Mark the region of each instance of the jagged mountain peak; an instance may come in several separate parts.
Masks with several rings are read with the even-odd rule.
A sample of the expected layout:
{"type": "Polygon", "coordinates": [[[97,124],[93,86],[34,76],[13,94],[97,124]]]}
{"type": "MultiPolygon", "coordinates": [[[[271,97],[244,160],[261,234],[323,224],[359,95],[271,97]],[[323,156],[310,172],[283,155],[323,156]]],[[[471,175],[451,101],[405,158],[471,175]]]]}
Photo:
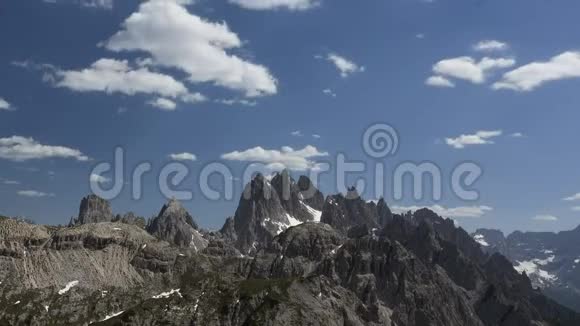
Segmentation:
{"type": "Polygon", "coordinates": [[[239,250],[245,253],[255,252],[258,247],[263,247],[274,237],[290,227],[306,222],[312,221],[319,222],[321,212],[314,207],[321,207],[320,203],[323,199],[323,195],[312,184],[309,180],[302,178],[302,185],[308,185],[308,189],[302,190],[292,177],[289,170],[283,170],[273,176],[271,180],[267,180],[263,175],[257,174],[245,187],[234,216],[232,220],[228,220],[222,229],[222,234],[235,241],[239,250]]]}
{"type": "Polygon", "coordinates": [[[346,195],[346,199],[353,200],[359,199],[363,200],[360,197],[360,195],[356,187],[354,186],[350,186],[352,187],[349,187],[346,195]]]}
{"type": "MultiPolygon", "coordinates": [[[[37,226],[9,220],[0,220],[0,269],[0,307],[0,324],[20,325],[27,324],[85,324],[108,318],[111,324],[121,323],[130,325],[185,324],[226,325],[264,324],[264,320],[275,320],[272,324],[363,325],[381,325],[510,326],[514,325],[577,326],[580,316],[554,303],[532,288],[526,275],[518,274],[506,259],[499,254],[480,260],[470,250],[479,246],[466,233],[451,222],[424,211],[416,217],[396,215],[380,232],[366,225],[350,227],[348,235],[325,223],[306,223],[284,230],[259,247],[255,256],[250,260],[219,235],[204,234],[211,242],[203,250],[193,241],[185,248],[160,241],[136,226],[117,223],[96,223],[67,228],[37,226]],[[27,230],[16,235],[11,230],[27,230]],[[1,230],[9,229],[7,238],[1,230]]],[[[170,232],[155,232],[156,236],[176,244],[175,240],[199,234],[184,218],[187,212],[178,202],[169,201],[150,226],[158,222],[162,231],[192,231],[189,235],[172,236],[170,232]]],[[[341,195],[329,196],[327,205],[339,206],[339,211],[353,216],[370,211],[376,212],[384,204],[357,200],[348,200],[341,195]]],[[[267,199],[241,199],[257,213],[267,199]]],[[[235,232],[236,218],[228,220],[224,229],[235,232]]]]}
{"type": "Polygon", "coordinates": [[[341,193],[333,195],[327,197],[322,212],[321,221],[331,225],[339,230],[343,232],[347,232],[349,228],[361,225],[365,225],[371,229],[379,228],[387,224],[393,219],[393,215],[385,200],[382,198],[377,201],[365,201],[360,195],[355,187],[350,187],[346,195],[341,193]]]}
{"type": "Polygon", "coordinates": [[[199,229],[197,224],[187,210],[183,206],[181,202],[174,198],[172,198],[165,204],[163,206],[158,216],[176,220],[181,220],[191,226],[195,229],[199,229]]]}
{"type": "Polygon", "coordinates": [[[499,230],[485,229],[479,229],[471,235],[481,246],[484,251],[491,254],[500,253],[508,259],[516,271],[530,279],[533,287],[541,289],[546,295],[571,308],[580,311],[580,249],[580,238],[579,234],[580,226],[571,231],[549,232],[528,232],[516,231],[506,236],[499,230]]]}
{"type": "Polygon", "coordinates": [[[75,225],[92,223],[109,222],[113,220],[113,214],[110,205],[108,201],[94,194],[90,194],[82,199],[80,204],[78,218],[72,219],[69,225],[75,225]]]}
{"type": "Polygon", "coordinates": [[[151,220],[146,230],[151,234],[170,243],[183,247],[192,247],[199,251],[206,247],[208,242],[198,230],[198,227],[193,218],[180,202],[174,199],[170,199],[162,208],[158,216],[151,220]]]}

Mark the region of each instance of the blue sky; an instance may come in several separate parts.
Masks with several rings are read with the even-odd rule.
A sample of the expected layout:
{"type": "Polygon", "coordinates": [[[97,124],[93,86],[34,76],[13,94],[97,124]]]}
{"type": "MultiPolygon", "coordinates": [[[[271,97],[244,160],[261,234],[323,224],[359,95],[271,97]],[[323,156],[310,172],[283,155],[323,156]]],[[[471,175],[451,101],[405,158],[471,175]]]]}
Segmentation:
{"type": "MultiPolygon", "coordinates": [[[[40,223],[63,224],[76,214],[80,198],[90,192],[89,176],[96,163],[112,160],[115,146],[125,148],[129,167],[148,160],[158,172],[173,154],[190,153],[173,158],[196,158],[182,162],[192,169],[184,187],[196,189],[196,177],[206,163],[221,162],[239,172],[250,162],[283,163],[298,158],[292,174],[301,175],[303,166],[344,153],[348,159],[378,163],[363,152],[360,141],[365,128],[378,122],[387,123],[398,130],[399,152],[381,162],[393,168],[399,163],[430,161],[441,167],[445,181],[455,166],[466,161],[476,162],[485,172],[474,186],[480,193],[479,201],[461,201],[446,188],[441,201],[415,201],[410,194],[399,202],[388,201],[393,207],[441,206],[440,212],[453,215],[464,228],[490,227],[511,230],[564,230],[580,225],[580,203],[573,195],[580,192],[580,177],[577,122],[580,117],[580,66],[579,3],[568,1],[557,5],[543,1],[455,1],[385,0],[368,2],[291,0],[264,2],[259,0],[205,1],[153,0],[145,1],[91,0],[7,1],[0,3],[0,186],[0,210],[1,214],[29,216],[40,223]],[[308,146],[325,157],[306,157],[298,151],[308,146]],[[283,146],[292,147],[293,153],[271,160],[283,146]],[[258,146],[264,151],[260,157],[246,151],[258,146]],[[235,150],[240,161],[225,159],[235,150]]],[[[154,216],[165,201],[152,174],[144,179],[144,197],[133,201],[127,188],[112,203],[115,212],[133,211],[146,217],[154,216]]],[[[233,215],[238,200],[211,202],[196,192],[193,200],[184,203],[203,227],[219,228],[227,216],[233,215]]],[[[338,192],[333,176],[322,177],[320,187],[326,194],[338,192]]]]}

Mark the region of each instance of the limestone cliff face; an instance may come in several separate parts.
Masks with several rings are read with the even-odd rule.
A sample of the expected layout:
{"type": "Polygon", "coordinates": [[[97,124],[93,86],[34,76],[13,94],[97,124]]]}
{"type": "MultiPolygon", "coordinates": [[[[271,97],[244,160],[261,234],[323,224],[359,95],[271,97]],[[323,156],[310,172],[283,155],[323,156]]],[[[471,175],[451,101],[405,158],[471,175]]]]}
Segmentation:
{"type": "Polygon", "coordinates": [[[84,224],[104,222],[109,222],[113,220],[113,216],[111,208],[107,201],[95,195],[92,194],[84,198],[83,198],[80,205],[78,217],[75,219],[71,220],[71,225],[75,225],[84,224]]]}
{"type": "Polygon", "coordinates": [[[198,230],[198,227],[192,217],[182,205],[179,201],[173,199],[166,203],[162,208],[158,216],[150,222],[147,228],[149,233],[161,239],[178,246],[183,247],[192,247],[197,251],[201,251],[206,247],[208,242],[198,230]]]}
{"type": "Polygon", "coordinates": [[[230,239],[235,239],[236,246],[243,254],[252,254],[261,248],[265,247],[273,238],[287,229],[305,222],[314,221],[320,221],[321,213],[307,203],[310,203],[318,207],[316,203],[320,199],[318,190],[312,186],[306,177],[302,177],[302,188],[290,177],[289,172],[286,170],[277,174],[270,180],[261,175],[257,175],[251,182],[247,184],[241,197],[233,219],[227,221],[222,231],[230,235],[230,239]]]}
{"type": "Polygon", "coordinates": [[[509,259],[518,272],[525,273],[531,280],[533,286],[539,288],[550,297],[571,308],[580,311],[580,227],[573,230],[555,233],[549,232],[523,232],[517,231],[505,236],[500,230],[479,229],[471,236],[479,244],[482,250],[491,254],[500,253],[509,259]]]}
{"type": "MultiPolygon", "coordinates": [[[[334,228],[346,233],[352,227],[361,225],[365,225],[371,229],[380,227],[379,218],[379,212],[375,203],[363,200],[355,189],[351,188],[346,195],[339,194],[327,197],[326,201],[323,207],[321,219],[322,222],[332,225],[334,228]]],[[[380,213],[387,213],[382,211],[380,213]]]]}
{"type": "MultiPolygon", "coordinates": [[[[272,235],[251,256],[237,250],[230,234],[245,235],[236,231],[238,220],[230,219],[220,232],[199,232],[193,219],[177,201],[169,201],[148,228],[154,235],[135,225],[118,222],[85,223],[65,228],[35,225],[0,217],[0,325],[229,325],[300,325],[481,326],[580,326],[580,315],[555,303],[533,288],[527,276],[519,274],[508,260],[500,254],[488,255],[481,251],[480,245],[462,229],[429,210],[421,210],[404,216],[388,214],[383,204],[367,202],[360,199],[356,201],[338,203],[338,208],[331,208],[336,225],[311,221],[297,224],[272,235]],[[205,245],[188,242],[197,231],[205,245]]],[[[270,202],[251,196],[242,206],[250,219],[264,218],[264,213],[288,214],[289,207],[270,197],[270,202]]],[[[277,189],[259,177],[251,187],[254,196],[270,187],[276,197],[277,189]]]]}

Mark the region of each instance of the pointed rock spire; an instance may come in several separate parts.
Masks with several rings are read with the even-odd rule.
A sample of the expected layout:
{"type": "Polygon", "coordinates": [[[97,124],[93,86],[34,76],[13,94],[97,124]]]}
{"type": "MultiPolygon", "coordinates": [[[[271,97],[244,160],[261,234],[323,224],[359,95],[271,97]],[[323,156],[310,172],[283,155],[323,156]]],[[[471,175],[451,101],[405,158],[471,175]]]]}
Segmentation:
{"type": "Polygon", "coordinates": [[[158,216],[151,221],[147,228],[149,233],[161,239],[178,246],[185,247],[192,247],[199,251],[207,246],[207,240],[205,240],[200,232],[198,232],[198,227],[192,217],[178,200],[172,199],[163,206],[158,216]]]}
{"type": "Polygon", "coordinates": [[[105,222],[109,222],[113,220],[113,216],[111,208],[109,202],[103,199],[96,195],[92,194],[81,200],[78,217],[76,219],[72,219],[69,226],[84,224],[105,222]]]}
{"type": "MultiPolygon", "coordinates": [[[[276,236],[290,227],[309,221],[319,221],[321,213],[306,203],[306,198],[301,189],[291,176],[289,170],[284,170],[273,177],[270,181],[261,174],[256,175],[254,179],[246,185],[235,214],[233,220],[228,220],[222,229],[222,234],[233,240],[240,251],[245,254],[254,252],[268,243],[276,236]],[[230,230],[235,230],[235,236],[230,230]]],[[[319,191],[315,187],[304,187],[318,196],[319,191]]],[[[301,183],[310,185],[311,181],[306,178],[301,183]]]]}
{"type": "Polygon", "coordinates": [[[392,218],[392,214],[384,201],[379,201],[379,206],[371,201],[367,202],[362,199],[355,187],[350,187],[346,195],[340,194],[334,195],[327,198],[322,211],[321,222],[329,224],[335,228],[345,233],[352,227],[365,225],[370,229],[382,227],[381,221],[392,218]]]}

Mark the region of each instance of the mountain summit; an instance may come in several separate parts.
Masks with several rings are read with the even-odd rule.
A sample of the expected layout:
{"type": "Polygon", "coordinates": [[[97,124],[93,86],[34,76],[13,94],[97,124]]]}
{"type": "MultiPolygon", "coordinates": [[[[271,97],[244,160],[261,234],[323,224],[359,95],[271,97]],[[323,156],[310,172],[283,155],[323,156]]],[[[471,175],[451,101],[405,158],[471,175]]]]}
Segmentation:
{"type": "Polygon", "coordinates": [[[151,234],[161,239],[178,246],[185,247],[193,247],[196,251],[201,250],[207,246],[207,240],[205,240],[198,230],[199,229],[193,218],[181,204],[178,200],[172,199],[163,206],[158,216],[151,221],[147,227],[147,231],[151,234]]]}
{"type": "Polygon", "coordinates": [[[113,216],[111,208],[109,204],[106,200],[99,197],[97,195],[91,194],[81,200],[78,217],[71,220],[70,225],[75,225],[93,223],[105,222],[109,222],[113,220],[113,216]]]}
{"type": "MultiPolygon", "coordinates": [[[[353,188],[348,193],[329,196],[321,208],[319,191],[314,188],[310,202],[304,192],[309,180],[296,183],[286,171],[269,179],[259,174],[247,185],[235,215],[227,221],[220,232],[203,232],[178,200],[169,200],[145,230],[136,225],[134,216],[108,222],[110,210],[104,201],[91,197],[83,201],[79,222],[70,228],[36,225],[9,218],[0,218],[0,325],[179,325],[240,326],[244,325],[465,326],[580,326],[580,314],[558,304],[533,287],[528,275],[518,273],[508,259],[499,253],[487,254],[481,250],[482,238],[474,239],[452,221],[425,209],[403,215],[392,214],[385,201],[364,201],[353,188]]],[[[542,239],[544,246],[556,246],[552,236],[540,235],[532,239],[542,239]]],[[[575,241],[575,233],[563,233],[564,241],[575,241]]],[[[555,255],[564,255],[554,247],[555,255]]]]}
{"type": "Polygon", "coordinates": [[[314,198],[311,202],[316,202],[321,194],[308,180],[303,178],[302,185],[311,185],[306,189],[301,189],[286,170],[275,175],[270,181],[261,174],[256,175],[253,180],[246,185],[233,219],[227,221],[223,230],[234,230],[228,234],[234,233],[237,246],[243,253],[252,253],[265,246],[276,236],[290,227],[309,221],[320,221],[321,212],[308,205],[305,200],[314,198]]]}

